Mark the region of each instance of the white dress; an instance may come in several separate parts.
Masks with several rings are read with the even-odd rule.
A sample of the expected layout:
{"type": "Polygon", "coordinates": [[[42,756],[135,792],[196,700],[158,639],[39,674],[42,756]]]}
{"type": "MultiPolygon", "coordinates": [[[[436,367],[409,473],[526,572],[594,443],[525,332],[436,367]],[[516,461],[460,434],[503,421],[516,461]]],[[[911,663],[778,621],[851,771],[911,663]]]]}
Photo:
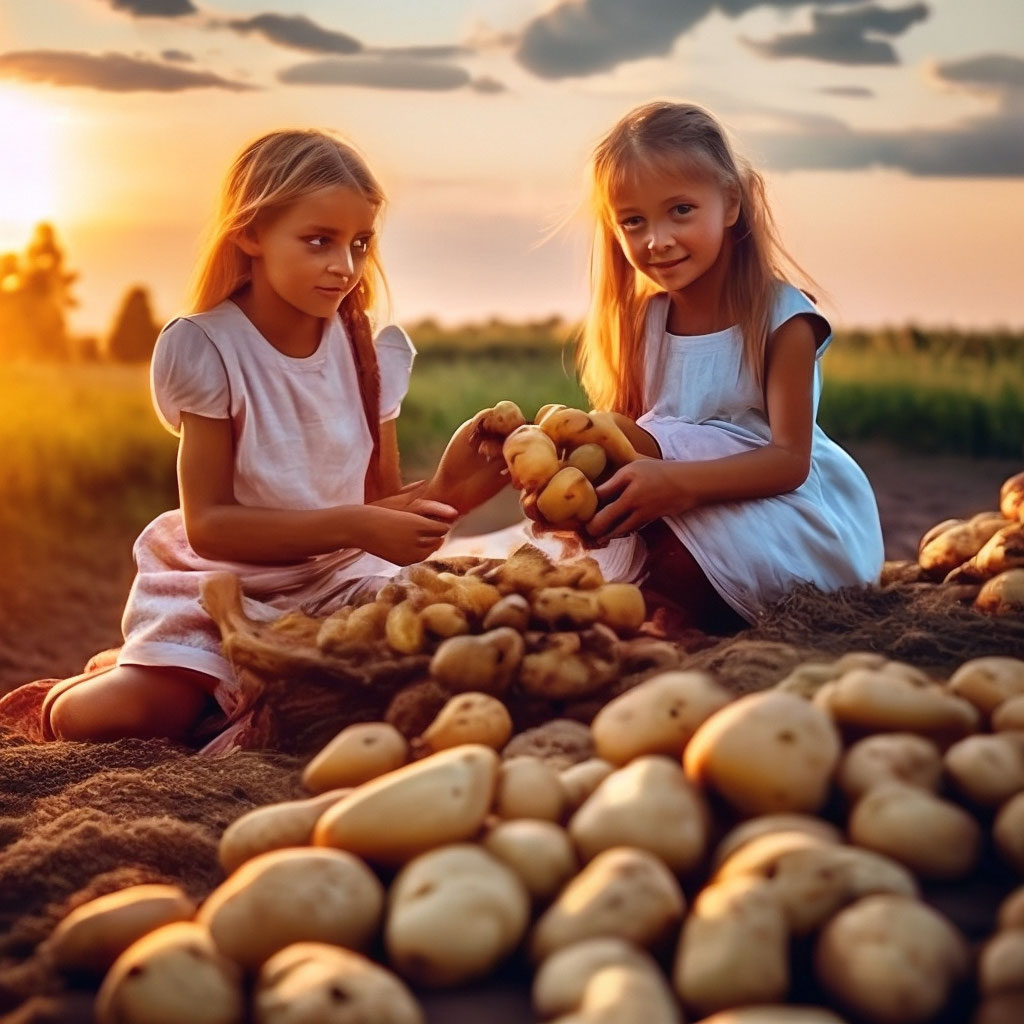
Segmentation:
{"type": "MultiPolygon", "coordinates": [[[[235,304],[228,299],[210,311],[171,321],[160,334],[153,356],[151,382],[154,405],[164,427],[178,435],[183,412],[231,420],[235,447],[234,496],[241,505],[286,509],[310,509],[364,503],[364,477],[372,449],[351,346],[339,318],[328,319],[317,351],[307,358],[288,357],[268,342],[235,304]]],[[[202,583],[213,572],[231,571],[241,578],[248,616],[268,620],[295,606],[322,613],[342,603],[367,582],[394,575],[400,567],[357,549],[348,549],[281,565],[224,562],[203,558],[188,545],[180,508],[162,514],[144,529],[132,549],[138,570],[121,622],[125,639],[118,664],[183,667],[205,673],[219,680],[214,696],[228,714],[237,702],[232,668],[220,652],[220,632],[199,604],[202,583]]],[[[393,326],[384,329],[375,341],[381,373],[381,421],[396,418],[407,389],[415,350],[406,333],[393,326]]]]}
{"type": "MultiPolygon", "coordinates": [[[[800,583],[810,583],[825,591],[877,581],[883,562],[883,542],[876,501],[868,480],[855,461],[814,422],[809,476],[797,489],[776,496],[705,505],[665,520],[727,603],[751,622],[763,608],[800,583]]],[[[743,358],[742,336],[737,326],[708,335],[676,336],[665,331],[670,302],[667,293],[653,297],[648,310],[646,342],[646,411],[637,423],[656,438],[665,459],[690,461],[719,458],[763,447],[771,437],[762,394],[743,358]]],[[[821,315],[804,294],[789,284],[780,284],[769,327],[773,331],[797,314],[821,315]]],[[[820,364],[815,362],[812,411],[816,419],[821,389],[820,364]]],[[[831,331],[817,349],[818,360],[833,338],[831,331]]]]}

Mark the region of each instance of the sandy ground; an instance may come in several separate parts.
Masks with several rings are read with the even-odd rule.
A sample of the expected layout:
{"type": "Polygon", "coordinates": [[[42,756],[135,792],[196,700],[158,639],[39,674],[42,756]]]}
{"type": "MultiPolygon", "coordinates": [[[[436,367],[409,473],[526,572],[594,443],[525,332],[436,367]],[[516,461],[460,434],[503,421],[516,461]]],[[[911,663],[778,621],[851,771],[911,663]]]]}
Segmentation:
{"type": "MultiPolygon", "coordinates": [[[[0,694],[29,679],[76,674],[93,653],[120,643],[120,615],[132,579],[131,534],[100,525],[86,537],[52,537],[7,553],[6,581],[0,584],[0,694]]],[[[875,487],[889,560],[914,558],[918,540],[928,527],[948,517],[963,517],[997,507],[1000,483],[1008,476],[1024,468],[1024,457],[1020,461],[910,455],[875,444],[849,447],[875,487]]],[[[506,525],[517,515],[515,494],[509,490],[462,523],[460,533],[480,532],[506,525]]]]}

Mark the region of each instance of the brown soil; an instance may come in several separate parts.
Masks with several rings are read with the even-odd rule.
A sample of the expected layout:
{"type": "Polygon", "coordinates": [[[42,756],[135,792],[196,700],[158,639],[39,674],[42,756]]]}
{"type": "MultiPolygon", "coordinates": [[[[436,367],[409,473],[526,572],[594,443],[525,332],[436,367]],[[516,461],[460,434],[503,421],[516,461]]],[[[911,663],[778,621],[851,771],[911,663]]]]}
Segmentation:
{"type": "MultiPolygon", "coordinates": [[[[62,977],[48,960],[44,939],[68,909],[94,896],[141,881],[175,881],[201,899],[222,877],[216,858],[217,841],[225,824],[255,805],[298,796],[300,759],[280,754],[240,752],[221,758],[199,758],[172,743],[131,741],[99,745],[29,743],[0,731],[0,1014],[13,1022],[89,1021],[94,980],[62,977]]],[[[1024,622],[993,622],[935,595],[937,588],[906,583],[830,597],[798,592],[758,626],[717,644],[685,645],[685,664],[712,670],[737,692],[770,685],[803,659],[831,657],[845,650],[872,649],[944,674],[966,657],[994,653],[1024,655],[1024,622]]],[[[0,693],[30,678],[74,674],[96,650],[118,643],[120,611],[131,580],[130,535],[99,527],[88,536],[29,542],[8,553],[0,619],[0,693]]],[[[1000,482],[1021,466],[1004,461],[911,457],[873,446],[853,450],[877,489],[889,559],[910,559],[924,530],[941,519],[996,508],[1000,482]]],[[[425,996],[428,1021],[455,1024],[476,1019],[515,1024],[531,1020],[525,970],[514,963],[497,978],[465,990],[425,996]]],[[[949,915],[976,947],[991,930],[998,900],[1018,881],[987,846],[979,871],[967,881],[926,888],[926,898],[949,915]]],[[[945,1024],[967,1019],[975,993],[965,985],[940,1020],[945,1024]]],[[[500,526],[511,510],[503,498],[473,518],[476,525],[500,526]]],[[[811,1002],[815,992],[798,993],[811,1002]]]]}

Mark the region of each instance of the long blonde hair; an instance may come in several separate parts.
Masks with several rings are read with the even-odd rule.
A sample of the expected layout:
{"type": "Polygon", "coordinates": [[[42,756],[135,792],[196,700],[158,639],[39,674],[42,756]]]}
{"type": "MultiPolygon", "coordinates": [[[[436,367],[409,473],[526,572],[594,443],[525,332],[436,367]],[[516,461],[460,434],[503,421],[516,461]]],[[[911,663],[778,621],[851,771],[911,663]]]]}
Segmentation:
{"type": "Polygon", "coordinates": [[[802,272],[781,246],[767,201],[762,177],[734,153],[722,125],[708,112],[691,104],[658,101],[639,106],[625,115],[597,145],[590,163],[590,201],[594,227],[590,259],[591,298],[576,357],[581,380],[593,406],[637,417],[644,411],[645,353],[645,320],[649,301],[657,288],[628,262],[617,237],[611,196],[639,171],[647,168],[709,175],[722,189],[735,190],[740,200],[740,213],[732,231],[731,253],[724,294],[725,309],[740,327],[744,341],[744,356],[762,387],[765,351],[776,284],[786,266],[802,272]]]}
{"type": "MultiPolygon", "coordinates": [[[[271,214],[312,193],[337,186],[355,189],[380,213],[385,203],[385,193],[360,154],[349,144],[323,131],[303,129],[275,131],[253,141],[237,156],[223,182],[217,210],[198,261],[191,288],[191,306],[194,312],[208,311],[243,288],[252,277],[252,259],[233,241],[239,233],[252,227],[260,217],[271,214]]],[[[357,285],[342,301],[339,314],[352,343],[366,419],[374,443],[366,479],[366,501],[381,496],[379,436],[380,377],[369,316],[388,289],[374,235],[370,243],[365,269],[357,285]]]]}

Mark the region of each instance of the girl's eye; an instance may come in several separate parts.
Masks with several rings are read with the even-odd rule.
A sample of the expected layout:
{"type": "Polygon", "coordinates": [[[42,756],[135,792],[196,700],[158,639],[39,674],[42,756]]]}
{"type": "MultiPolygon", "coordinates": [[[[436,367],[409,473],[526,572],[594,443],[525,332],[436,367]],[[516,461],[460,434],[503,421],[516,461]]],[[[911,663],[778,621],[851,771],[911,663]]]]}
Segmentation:
{"type": "Polygon", "coordinates": [[[330,244],[330,239],[325,236],[313,236],[306,240],[309,245],[318,248],[323,247],[330,244]]]}
{"type": "Polygon", "coordinates": [[[678,215],[685,215],[693,210],[693,206],[683,203],[685,204],[678,204],[673,208],[673,212],[678,215]]]}
{"type": "Polygon", "coordinates": [[[367,236],[363,238],[359,238],[353,241],[352,248],[356,253],[363,255],[367,253],[370,245],[370,240],[367,236]]]}
{"type": "Polygon", "coordinates": [[[636,228],[641,224],[642,220],[641,216],[631,216],[623,219],[620,223],[621,227],[626,230],[630,230],[636,228]]]}

